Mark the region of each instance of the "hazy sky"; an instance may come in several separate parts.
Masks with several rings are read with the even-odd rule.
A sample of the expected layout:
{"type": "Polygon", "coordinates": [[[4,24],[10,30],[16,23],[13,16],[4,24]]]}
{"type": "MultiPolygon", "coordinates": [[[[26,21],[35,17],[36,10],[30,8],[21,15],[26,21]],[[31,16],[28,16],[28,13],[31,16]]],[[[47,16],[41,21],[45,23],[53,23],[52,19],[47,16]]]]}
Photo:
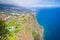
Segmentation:
{"type": "Polygon", "coordinates": [[[32,7],[47,7],[56,6],[60,6],[60,0],[0,0],[0,5],[2,3],[6,4],[10,4],[19,6],[32,7]]]}

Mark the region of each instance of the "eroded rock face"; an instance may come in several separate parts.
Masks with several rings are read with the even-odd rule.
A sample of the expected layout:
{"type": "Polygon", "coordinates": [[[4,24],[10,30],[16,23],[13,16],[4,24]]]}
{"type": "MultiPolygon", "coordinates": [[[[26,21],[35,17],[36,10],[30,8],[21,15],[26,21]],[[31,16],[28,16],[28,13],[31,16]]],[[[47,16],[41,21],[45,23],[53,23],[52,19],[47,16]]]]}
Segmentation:
{"type": "MultiPolygon", "coordinates": [[[[4,6],[0,5],[0,19],[2,19],[5,22],[6,26],[5,26],[5,30],[8,30],[6,31],[5,37],[2,36],[2,37],[1,37],[1,35],[0,35],[0,40],[1,40],[1,38],[2,38],[2,40],[42,40],[43,37],[43,28],[41,27],[42,26],[38,24],[35,18],[34,14],[36,13],[30,9],[27,9],[22,7],[15,7],[15,6],[11,7],[11,5],[10,6],[9,5],[7,6],[7,5],[4,4],[4,6]],[[8,6],[9,6],[9,7],[8,6]],[[7,32],[8,31],[8,32],[7,32]]],[[[1,25],[1,24],[0,25],[1,25]]],[[[0,31],[1,32],[1,31],[0,31]]]]}
{"type": "MultiPolygon", "coordinates": [[[[9,39],[9,40],[42,40],[42,37],[43,37],[43,28],[40,25],[39,26],[35,18],[35,16],[33,14],[26,13],[26,14],[14,14],[14,15],[13,14],[1,14],[0,16],[2,19],[5,20],[6,23],[7,25],[6,28],[10,32],[11,35],[15,36],[16,39],[15,39],[12,37],[12,39],[9,39]],[[8,20],[6,21],[6,20],[8,20]],[[5,17],[4,16],[5,16],[5,17]],[[4,18],[3,17],[4,17],[4,18]]],[[[9,38],[11,37],[8,35],[9,38]]]]}

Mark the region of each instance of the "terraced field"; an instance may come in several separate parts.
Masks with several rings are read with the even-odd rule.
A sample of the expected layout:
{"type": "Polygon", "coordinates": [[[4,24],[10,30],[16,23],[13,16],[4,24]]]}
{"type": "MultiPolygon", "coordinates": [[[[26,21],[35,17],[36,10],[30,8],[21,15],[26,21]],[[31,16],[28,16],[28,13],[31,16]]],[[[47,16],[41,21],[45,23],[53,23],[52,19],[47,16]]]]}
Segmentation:
{"type": "MultiPolygon", "coordinates": [[[[6,27],[4,28],[10,32],[6,36],[8,38],[8,40],[42,40],[43,31],[42,28],[37,23],[33,14],[0,14],[0,18],[2,18],[2,20],[4,20],[6,24],[6,27]],[[37,35],[39,35],[37,36],[37,35]],[[36,38],[35,38],[36,37],[36,38]]],[[[7,39],[6,39],[7,40],[7,39]]]]}

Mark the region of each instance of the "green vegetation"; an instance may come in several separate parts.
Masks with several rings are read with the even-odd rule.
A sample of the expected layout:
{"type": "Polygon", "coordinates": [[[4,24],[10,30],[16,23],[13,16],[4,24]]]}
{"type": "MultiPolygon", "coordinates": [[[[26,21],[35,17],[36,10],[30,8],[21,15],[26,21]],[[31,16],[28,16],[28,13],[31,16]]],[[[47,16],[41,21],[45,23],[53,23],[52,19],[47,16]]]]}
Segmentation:
{"type": "Polygon", "coordinates": [[[15,34],[7,34],[7,36],[8,40],[19,40],[17,39],[15,34]]]}
{"type": "Polygon", "coordinates": [[[5,29],[6,25],[4,20],[0,19],[0,40],[17,40],[15,36],[16,35],[11,35],[8,30],[5,29]]]}
{"type": "Polygon", "coordinates": [[[37,33],[33,30],[32,33],[33,38],[37,33]]]}
{"type": "Polygon", "coordinates": [[[13,25],[16,21],[18,19],[14,18],[12,20],[11,19],[9,23],[7,23],[7,27],[13,26],[13,25]]]}
{"type": "Polygon", "coordinates": [[[30,31],[31,29],[31,28],[27,28],[25,32],[26,32],[27,35],[30,31]]]}
{"type": "MultiPolygon", "coordinates": [[[[33,20],[31,20],[29,15],[12,15],[12,14],[8,14],[6,15],[5,13],[4,15],[0,15],[0,16],[2,16],[3,20],[2,19],[0,19],[0,40],[18,40],[19,37],[18,34],[21,32],[21,33],[23,36],[26,37],[26,40],[30,35],[29,35],[31,33],[34,38],[34,40],[36,39],[37,40],[39,39],[37,37],[39,37],[39,35],[38,35],[37,30],[35,30],[35,28],[33,29],[33,25],[30,25],[31,24],[33,23],[33,20]],[[7,19],[7,21],[6,20],[4,21],[5,18],[7,19]],[[28,25],[25,25],[25,24],[28,24],[28,25]],[[28,26],[29,24],[30,26],[28,26]],[[22,32],[22,30],[24,31],[22,32]],[[18,36],[18,38],[16,36],[18,36]],[[5,17],[6,16],[6,17],[5,17]],[[25,26],[25,27],[24,26],[25,26]],[[18,33],[19,32],[19,33],[18,33]],[[25,35],[26,34],[26,35],[25,35]]],[[[23,38],[21,37],[22,39],[19,40],[23,40],[23,38]]]]}
{"type": "Polygon", "coordinates": [[[24,23],[24,21],[20,21],[20,19],[18,22],[18,19],[13,17],[14,18],[8,21],[10,22],[7,23],[1,19],[0,20],[0,40],[17,40],[16,35],[19,31],[20,33],[20,30],[22,27],[24,23]],[[15,30],[12,30],[12,26],[14,29],[15,27],[15,30]],[[8,31],[11,30],[13,31],[8,31]]]}
{"type": "Polygon", "coordinates": [[[39,33],[34,36],[34,40],[42,40],[39,33]]]}
{"type": "Polygon", "coordinates": [[[0,40],[6,40],[7,36],[6,38],[6,34],[10,33],[5,29],[6,26],[5,21],[0,18],[0,40]]]}
{"type": "Polygon", "coordinates": [[[17,29],[13,32],[18,33],[24,24],[23,21],[18,21],[20,22],[17,22],[15,26],[17,26],[15,28],[17,29]]]}

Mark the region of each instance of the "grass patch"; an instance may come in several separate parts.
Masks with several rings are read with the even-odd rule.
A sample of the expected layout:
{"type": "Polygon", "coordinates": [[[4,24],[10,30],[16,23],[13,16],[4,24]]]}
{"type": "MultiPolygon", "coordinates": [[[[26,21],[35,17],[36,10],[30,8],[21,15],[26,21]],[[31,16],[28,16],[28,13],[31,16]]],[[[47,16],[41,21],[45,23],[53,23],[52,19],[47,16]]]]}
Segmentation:
{"type": "Polygon", "coordinates": [[[29,28],[26,29],[26,34],[30,32],[31,29],[29,28]]]}
{"type": "Polygon", "coordinates": [[[14,18],[12,20],[11,19],[9,23],[7,23],[7,27],[9,27],[13,25],[16,21],[18,19],[14,18]]]}
{"type": "Polygon", "coordinates": [[[33,30],[32,33],[33,38],[37,33],[33,30]]]}

